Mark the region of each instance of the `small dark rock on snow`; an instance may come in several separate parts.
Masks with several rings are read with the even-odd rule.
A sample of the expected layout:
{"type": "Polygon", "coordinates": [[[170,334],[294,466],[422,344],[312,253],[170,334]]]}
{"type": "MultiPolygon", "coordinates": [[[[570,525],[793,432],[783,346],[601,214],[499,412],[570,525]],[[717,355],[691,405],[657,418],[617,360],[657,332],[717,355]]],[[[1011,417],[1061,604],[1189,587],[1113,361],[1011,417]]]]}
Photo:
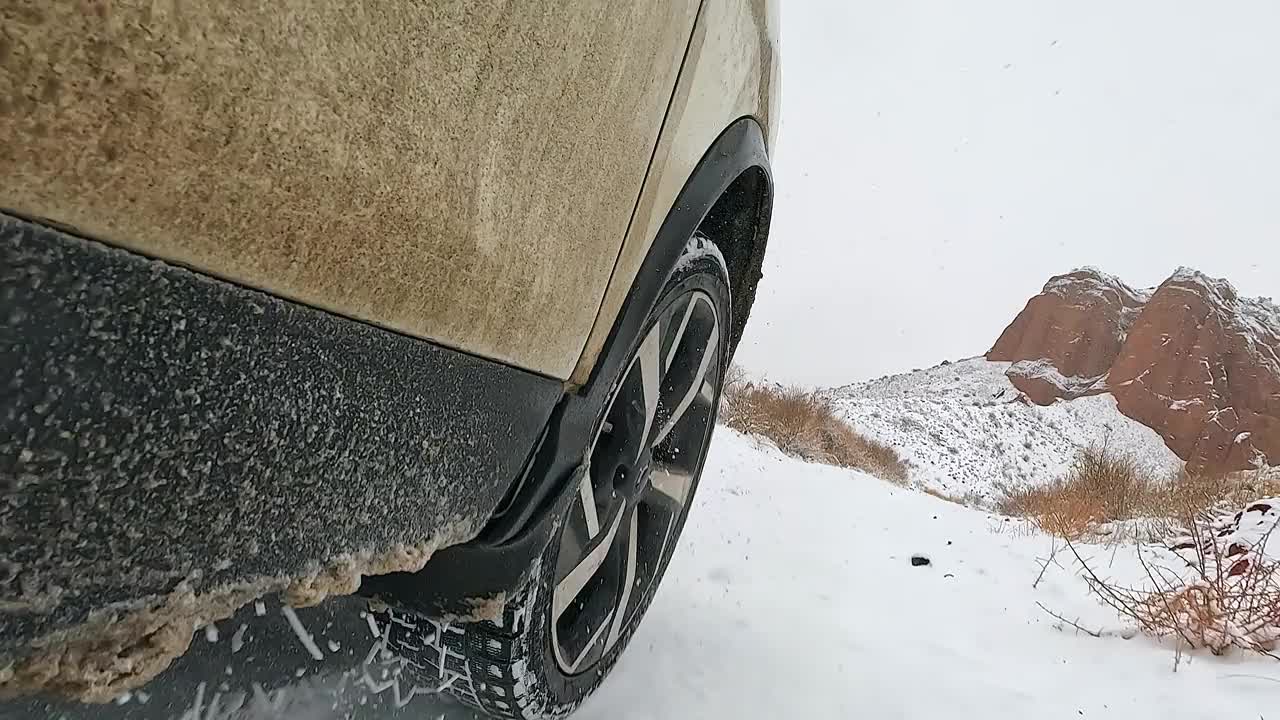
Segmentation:
{"type": "Polygon", "coordinates": [[[930,559],[926,556],[922,555],[913,555],[910,559],[911,565],[915,567],[926,566],[930,565],[931,563],[930,559]]]}

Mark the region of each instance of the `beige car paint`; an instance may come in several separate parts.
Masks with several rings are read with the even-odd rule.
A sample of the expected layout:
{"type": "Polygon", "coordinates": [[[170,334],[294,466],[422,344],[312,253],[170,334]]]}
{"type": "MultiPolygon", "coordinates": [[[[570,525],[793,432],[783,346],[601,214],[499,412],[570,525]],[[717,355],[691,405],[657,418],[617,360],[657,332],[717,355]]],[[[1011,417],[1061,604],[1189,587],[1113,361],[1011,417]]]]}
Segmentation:
{"type": "Polygon", "coordinates": [[[657,149],[630,228],[599,313],[569,383],[585,384],[646,254],[675,200],[703,155],[725,128],[740,117],[751,116],[761,122],[771,152],[776,137],[780,83],[777,5],[771,0],[705,0],[657,149]]]}
{"type": "Polygon", "coordinates": [[[119,0],[109,3],[0,0],[0,208],[49,220],[108,242],[319,307],[563,379],[576,367],[592,325],[607,327],[659,217],[716,124],[755,111],[758,19],[728,0],[711,0],[698,43],[702,49],[674,124],[680,131],[662,143],[663,163],[606,298],[606,317],[596,318],[645,176],[697,14],[697,0],[614,3],[599,1],[507,3],[496,0],[216,3],[169,0],[119,0]]]}

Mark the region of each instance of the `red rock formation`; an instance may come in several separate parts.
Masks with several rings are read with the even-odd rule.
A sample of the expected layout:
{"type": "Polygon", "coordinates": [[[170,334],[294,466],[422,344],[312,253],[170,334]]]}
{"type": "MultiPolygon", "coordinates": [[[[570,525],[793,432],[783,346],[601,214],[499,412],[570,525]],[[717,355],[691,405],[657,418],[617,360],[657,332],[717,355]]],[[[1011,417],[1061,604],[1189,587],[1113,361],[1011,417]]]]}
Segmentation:
{"type": "Polygon", "coordinates": [[[1011,363],[1010,380],[1034,402],[1044,404],[1098,392],[1112,392],[1121,412],[1155,429],[1194,472],[1246,469],[1258,460],[1280,466],[1280,309],[1268,301],[1240,298],[1230,283],[1181,269],[1152,293],[1136,292],[1117,280],[1091,269],[1053,278],[1012,323],[986,357],[1011,363]]]}
{"type": "Polygon", "coordinates": [[[1156,290],[1137,319],[1110,372],[1108,384],[1122,412],[1157,430],[1175,452],[1188,461],[1189,469],[1245,469],[1259,454],[1270,464],[1280,466],[1280,309],[1267,302],[1239,297],[1231,284],[1189,270],[1180,270],[1156,290]]]}
{"type": "Polygon", "coordinates": [[[1105,377],[1118,354],[1130,327],[1147,298],[1116,278],[1090,267],[1052,278],[1006,329],[986,356],[990,360],[1016,363],[1008,375],[1017,388],[1038,404],[1048,405],[1060,398],[1070,399],[1095,392],[1100,379],[1105,377]]]}

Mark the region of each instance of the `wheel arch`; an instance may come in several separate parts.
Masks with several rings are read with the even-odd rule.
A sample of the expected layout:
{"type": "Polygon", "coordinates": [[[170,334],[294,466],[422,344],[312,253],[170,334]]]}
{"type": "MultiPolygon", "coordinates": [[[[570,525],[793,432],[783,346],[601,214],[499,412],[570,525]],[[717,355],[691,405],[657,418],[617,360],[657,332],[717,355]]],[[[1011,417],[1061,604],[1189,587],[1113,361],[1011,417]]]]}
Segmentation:
{"type": "Polygon", "coordinates": [[[704,153],[672,205],[647,252],[586,382],[567,392],[549,421],[540,449],[536,451],[521,479],[512,487],[499,512],[478,542],[484,545],[510,547],[527,539],[531,529],[541,524],[579,467],[598,413],[604,406],[613,380],[625,365],[661,292],[678,263],[689,239],[699,230],[709,237],[724,257],[729,275],[731,301],[730,359],[735,350],[749,314],[761,272],[772,206],[772,178],[763,129],[755,118],[746,115],[729,124],[704,153]]]}
{"type": "Polygon", "coordinates": [[[726,262],[732,293],[730,351],[730,358],[741,338],[754,301],[758,284],[762,276],[762,265],[769,234],[773,196],[772,179],[767,166],[754,165],[744,169],[729,185],[715,202],[697,229],[712,241],[720,251],[726,262]]]}
{"type": "Polygon", "coordinates": [[[769,232],[773,193],[771,169],[763,130],[755,117],[743,116],[728,125],[703,154],[670,209],[644,259],[584,388],[599,384],[597,378],[611,376],[621,358],[618,345],[625,346],[641,327],[668,276],[674,269],[687,240],[696,232],[702,232],[715,243],[727,262],[733,304],[730,355],[741,337],[762,273],[762,264],[769,232]]]}

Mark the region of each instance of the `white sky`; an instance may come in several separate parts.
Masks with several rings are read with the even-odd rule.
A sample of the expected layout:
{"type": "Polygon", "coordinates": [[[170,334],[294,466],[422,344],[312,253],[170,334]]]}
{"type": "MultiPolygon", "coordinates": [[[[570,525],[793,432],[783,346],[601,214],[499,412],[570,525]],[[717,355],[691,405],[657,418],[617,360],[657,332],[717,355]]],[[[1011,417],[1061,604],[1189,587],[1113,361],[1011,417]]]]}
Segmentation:
{"type": "Polygon", "coordinates": [[[1154,286],[1180,264],[1231,279],[1245,295],[1280,295],[1280,3],[1188,0],[1035,1],[1019,0],[787,0],[782,7],[782,121],[774,163],[777,198],[764,279],[737,361],[752,371],[783,382],[832,386],[982,353],[1051,275],[1094,264],[1136,286],[1154,286]]]}

